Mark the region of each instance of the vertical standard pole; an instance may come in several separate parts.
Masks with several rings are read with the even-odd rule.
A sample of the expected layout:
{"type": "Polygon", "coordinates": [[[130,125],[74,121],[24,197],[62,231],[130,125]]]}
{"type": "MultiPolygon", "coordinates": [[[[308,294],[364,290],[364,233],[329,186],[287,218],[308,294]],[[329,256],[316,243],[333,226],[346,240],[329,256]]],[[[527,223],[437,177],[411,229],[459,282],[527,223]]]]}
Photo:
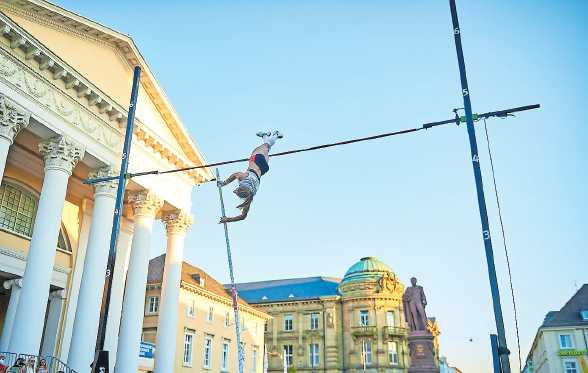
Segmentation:
{"type": "Polygon", "coordinates": [[[498,342],[497,335],[495,334],[491,334],[490,336],[492,352],[493,360],[493,367],[494,373],[502,373],[501,367],[500,364],[500,357],[498,351],[498,342]]]}
{"type": "Polygon", "coordinates": [[[502,373],[511,373],[506,339],[499,292],[496,273],[486,205],[485,201],[481,171],[476,138],[473,120],[471,104],[461,40],[461,32],[458,19],[455,0],[449,0],[451,12],[456,49],[459,67],[463,99],[467,125],[467,130],[469,138],[472,162],[477,193],[477,197],[482,228],[483,238],[488,269],[488,273],[492,297],[495,320],[499,343],[498,348],[502,369],[502,373]]]}
{"type": "MultiPolygon", "coordinates": [[[[241,332],[239,315],[238,310],[238,301],[236,285],[235,286],[232,258],[228,233],[228,227],[226,222],[223,223],[224,227],[226,246],[229,269],[231,286],[232,303],[234,312],[238,358],[239,373],[243,373],[244,369],[243,365],[244,361],[243,349],[241,343],[240,332],[241,332]]],[[[221,212],[223,218],[226,216],[222,191],[222,187],[220,185],[220,176],[218,168],[216,170],[216,177],[220,200],[221,212]]]]}
{"type": "Polygon", "coordinates": [[[126,178],[131,147],[134,125],[135,111],[137,101],[141,69],[138,65],[134,69],[132,87],[123,150],[121,156],[121,162],[115,206],[107,266],[105,277],[101,314],[96,346],[96,353],[93,366],[93,373],[109,373],[109,360],[108,351],[103,351],[104,347],[112,284],[112,278],[114,270],[116,255],[116,248],[121,221],[126,183],[126,178]]]}

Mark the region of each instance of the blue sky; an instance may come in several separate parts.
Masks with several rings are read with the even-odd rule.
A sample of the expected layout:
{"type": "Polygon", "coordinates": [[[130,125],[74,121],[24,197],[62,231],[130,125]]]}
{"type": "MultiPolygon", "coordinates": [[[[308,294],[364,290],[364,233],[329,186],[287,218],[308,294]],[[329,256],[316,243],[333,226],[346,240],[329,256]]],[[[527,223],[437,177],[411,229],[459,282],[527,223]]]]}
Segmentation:
{"type": "MultiPolygon", "coordinates": [[[[448,5],[445,1],[394,2],[380,1],[165,1],[89,1],[59,0],[57,4],[132,35],[208,160],[214,161],[245,157],[258,142],[254,134],[258,129],[279,128],[287,135],[273,150],[278,151],[416,126],[424,122],[449,118],[453,107],[463,107],[448,5]]],[[[405,284],[414,274],[425,288],[429,301],[428,313],[440,321],[442,354],[465,372],[491,371],[489,334],[495,331],[466,128],[447,126],[435,130],[273,160],[246,222],[230,225],[237,281],[247,281],[318,275],[341,276],[358,258],[374,254],[390,265],[405,284]]],[[[540,102],[543,108],[508,119],[488,122],[519,309],[523,359],[546,312],[560,307],[586,279],[585,211],[588,207],[586,161],[586,145],[588,25],[582,18],[588,11],[588,3],[579,1],[557,2],[523,0],[518,2],[477,0],[458,3],[472,101],[475,113],[540,102]]],[[[219,210],[217,191],[211,184],[195,188],[193,197],[196,222],[188,235],[186,258],[222,281],[228,281],[222,226],[217,225],[219,210]]],[[[481,125],[477,130],[510,350],[516,355],[512,310],[486,147],[481,125]]],[[[154,247],[153,256],[163,252],[163,227],[156,228],[161,246],[154,247]]],[[[222,168],[225,175],[240,167],[222,168]]],[[[238,202],[229,198],[229,208],[238,202]]]]}

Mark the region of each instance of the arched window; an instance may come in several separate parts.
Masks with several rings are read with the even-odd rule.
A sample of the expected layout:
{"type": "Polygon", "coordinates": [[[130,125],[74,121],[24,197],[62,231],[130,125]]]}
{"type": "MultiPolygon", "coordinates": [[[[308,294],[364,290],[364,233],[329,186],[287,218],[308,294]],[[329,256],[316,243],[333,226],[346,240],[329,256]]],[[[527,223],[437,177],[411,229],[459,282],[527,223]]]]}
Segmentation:
{"type": "MultiPolygon", "coordinates": [[[[9,180],[5,178],[0,185],[0,229],[23,236],[30,239],[31,238],[38,204],[38,194],[34,191],[19,183],[9,180]]],[[[58,248],[65,251],[71,252],[70,243],[63,224],[60,229],[57,245],[58,248]]]]}
{"type": "Polygon", "coordinates": [[[14,183],[3,181],[0,187],[0,228],[31,238],[35,216],[37,208],[37,196],[23,187],[14,183]]]}

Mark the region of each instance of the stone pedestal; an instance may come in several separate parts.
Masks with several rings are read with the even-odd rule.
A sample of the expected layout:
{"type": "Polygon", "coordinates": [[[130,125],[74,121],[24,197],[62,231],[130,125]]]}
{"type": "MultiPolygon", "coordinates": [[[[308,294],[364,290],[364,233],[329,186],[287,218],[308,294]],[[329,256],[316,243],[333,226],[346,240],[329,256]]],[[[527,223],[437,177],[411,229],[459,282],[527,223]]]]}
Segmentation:
{"type": "Polygon", "coordinates": [[[434,336],[428,331],[413,331],[409,333],[408,340],[411,362],[408,372],[411,373],[439,373],[440,371],[436,363],[434,343],[434,336]]]}

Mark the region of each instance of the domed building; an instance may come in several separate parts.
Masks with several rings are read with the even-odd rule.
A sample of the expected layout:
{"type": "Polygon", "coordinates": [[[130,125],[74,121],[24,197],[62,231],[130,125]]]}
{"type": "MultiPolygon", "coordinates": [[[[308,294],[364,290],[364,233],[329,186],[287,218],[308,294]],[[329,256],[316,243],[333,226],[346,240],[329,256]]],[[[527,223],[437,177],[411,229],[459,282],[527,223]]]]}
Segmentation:
{"type": "Polygon", "coordinates": [[[250,304],[272,316],[265,329],[265,342],[268,354],[268,371],[283,372],[285,365],[292,371],[354,372],[358,371],[395,373],[408,371],[407,329],[402,307],[403,285],[390,267],[375,257],[364,257],[350,267],[342,279],[326,277],[313,277],[245,283],[238,284],[239,295],[250,304]]]}

